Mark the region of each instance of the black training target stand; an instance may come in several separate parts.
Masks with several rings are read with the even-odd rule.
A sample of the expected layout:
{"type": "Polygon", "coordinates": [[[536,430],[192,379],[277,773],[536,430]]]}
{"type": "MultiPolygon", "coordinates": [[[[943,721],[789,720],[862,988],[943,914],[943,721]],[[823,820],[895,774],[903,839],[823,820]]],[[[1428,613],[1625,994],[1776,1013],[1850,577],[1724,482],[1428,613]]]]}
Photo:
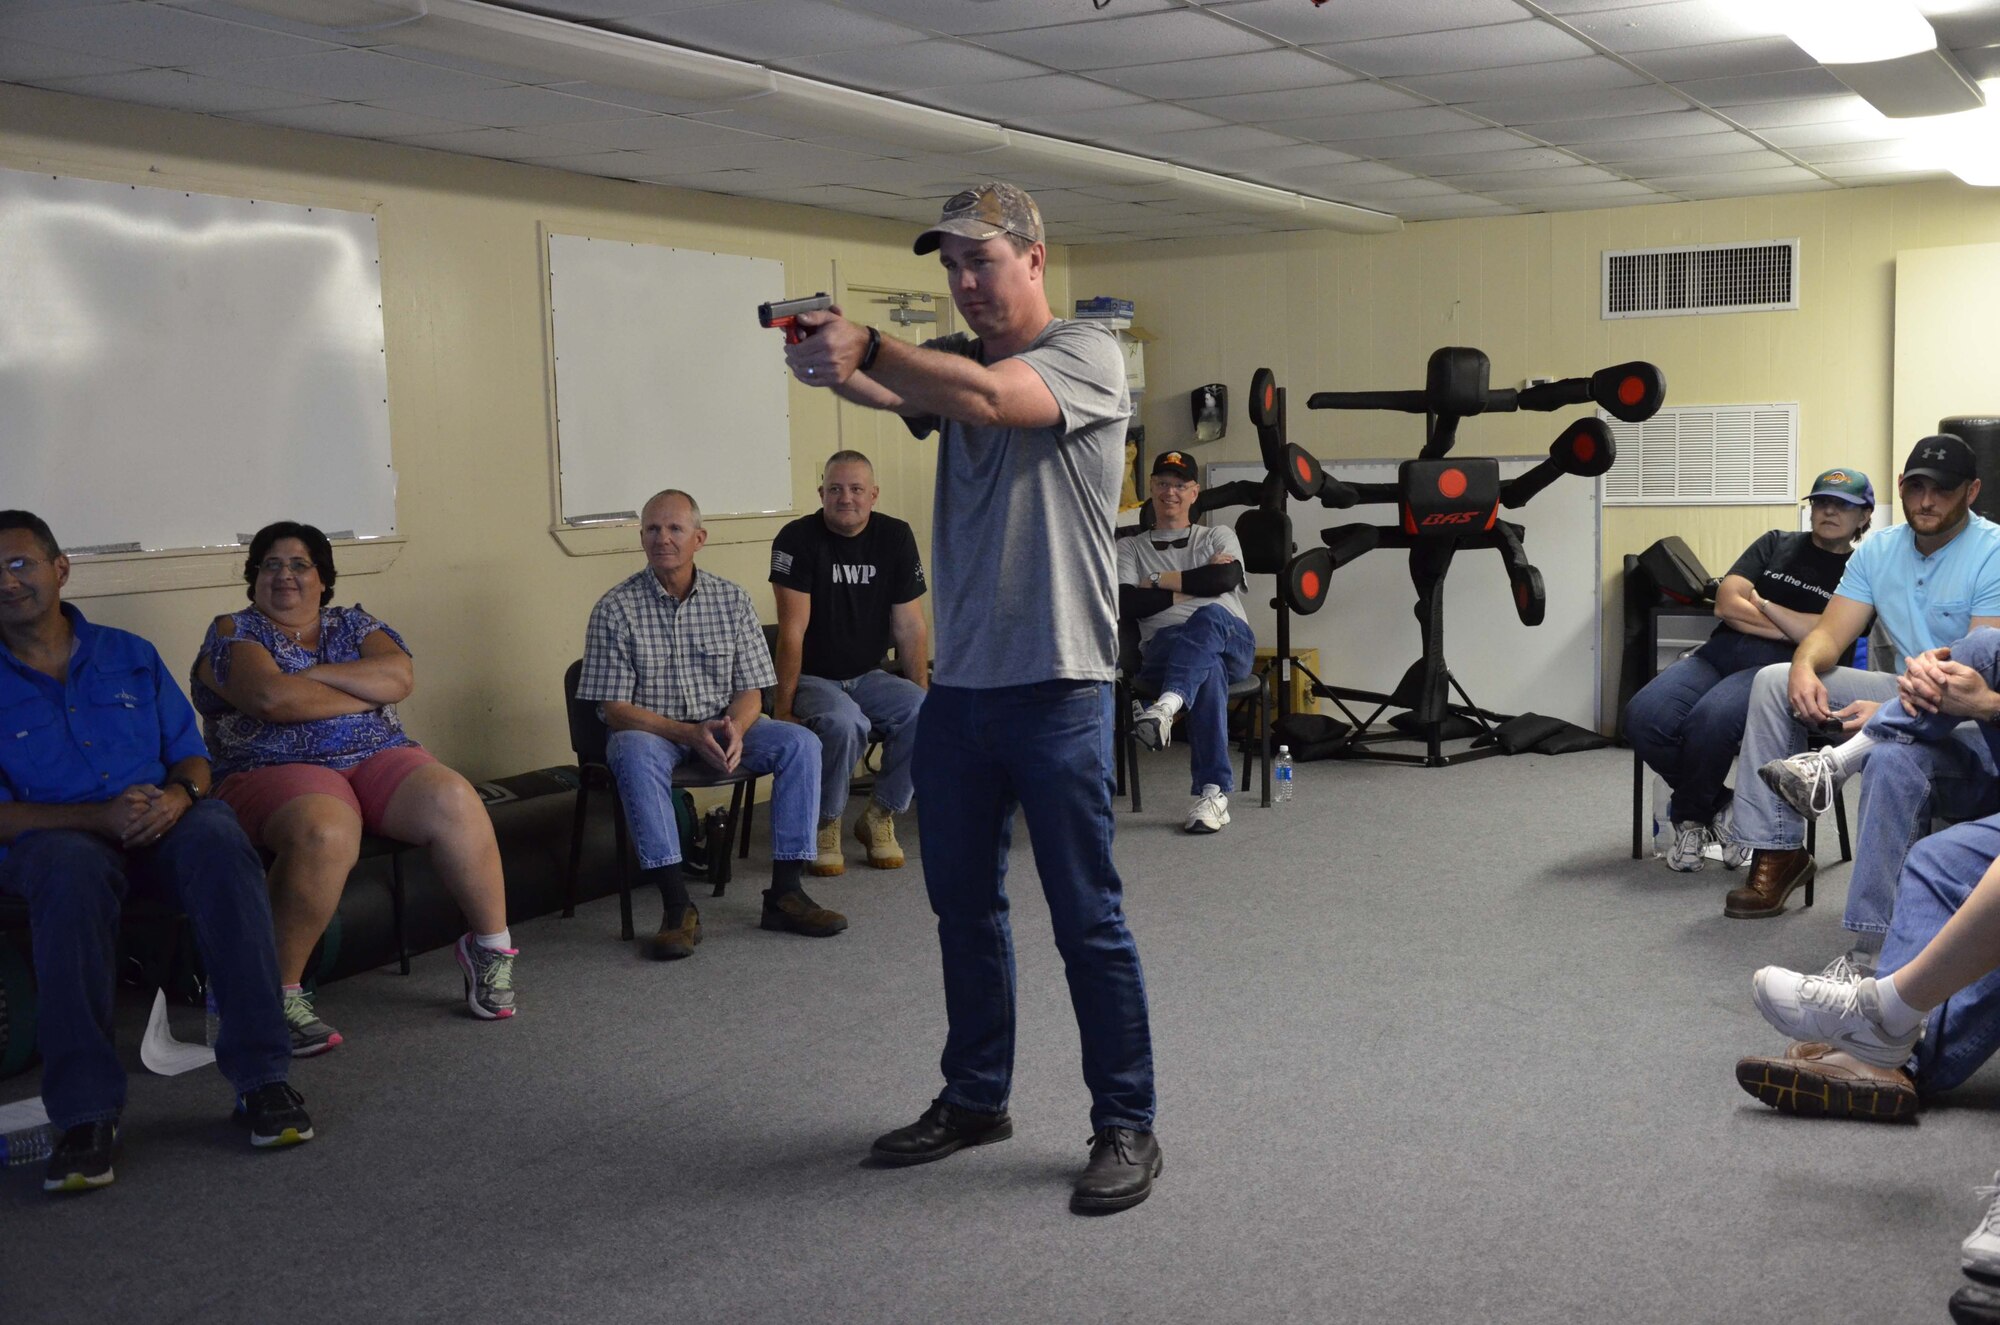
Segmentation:
{"type": "MultiPolygon", "coordinates": [[[[1593,415],[1572,421],[1556,436],[1546,460],[1513,479],[1502,481],[1496,458],[1449,458],[1461,419],[1486,412],[1547,411],[1593,402],[1622,422],[1640,422],[1654,416],[1664,401],[1664,376],[1655,365],[1637,361],[1516,391],[1489,389],[1489,358],[1477,348],[1445,347],[1431,354],[1423,390],[1315,393],[1307,400],[1310,409],[1379,409],[1426,415],[1425,443],[1417,458],[1401,462],[1396,483],[1348,484],[1326,474],[1318,458],[1285,438],[1285,394],[1269,369],[1259,368],[1251,381],[1250,410],[1268,475],[1258,507],[1237,525],[1288,555],[1276,596],[1279,713],[1290,713],[1289,668],[1305,671],[1313,694],[1331,699],[1353,725],[1340,756],[1437,767],[1499,753],[1497,742],[1445,756],[1441,749],[1447,719],[1464,719],[1488,734],[1508,717],[1478,707],[1446,666],[1443,649],[1443,584],[1455,555],[1461,548],[1490,548],[1499,552],[1511,583],[1515,609],[1524,626],[1541,624],[1546,605],[1542,576],[1526,559],[1523,527],[1499,518],[1500,507],[1519,508],[1565,473],[1594,478],[1611,468],[1616,454],[1609,426],[1593,415]],[[1291,654],[1290,615],[1311,615],[1324,605],[1333,572],[1376,548],[1407,549],[1423,650],[1391,695],[1326,684],[1291,654]],[[1295,554],[1284,496],[1340,510],[1367,503],[1395,506],[1394,525],[1345,524],[1321,531],[1323,546],[1295,554]],[[1407,728],[1373,728],[1390,708],[1408,710],[1416,721],[1407,728]],[[1373,748],[1397,742],[1423,742],[1423,755],[1373,748]],[[1364,720],[1348,705],[1349,699],[1377,706],[1364,720]]],[[[1246,562],[1254,560],[1245,537],[1246,562]]]]}

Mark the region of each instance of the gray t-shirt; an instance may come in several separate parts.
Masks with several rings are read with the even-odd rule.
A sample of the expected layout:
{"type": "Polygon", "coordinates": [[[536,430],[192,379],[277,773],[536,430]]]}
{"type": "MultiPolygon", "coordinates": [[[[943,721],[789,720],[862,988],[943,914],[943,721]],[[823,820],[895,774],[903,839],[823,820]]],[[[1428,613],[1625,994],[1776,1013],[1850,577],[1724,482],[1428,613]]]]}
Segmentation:
{"type": "MultiPolygon", "coordinates": [[[[1112,680],[1116,661],[1115,511],[1124,461],[1125,423],[1131,412],[1122,353],[1110,331],[1086,323],[1054,319],[1016,356],[1037,371],[1061,410],[1061,423],[1049,429],[978,427],[929,415],[905,419],[915,436],[941,431],[934,509],[932,572],[938,684],[981,689],[1021,685],[1052,679],[1112,680]]],[[[980,343],[961,333],[928,342],[925,347],[980,359],[980,343]]]]}
{"type": "MultiPolygon", "coordinates": [[[[1240,566],[1244,556],[1234,530],[1227,526],[1194,525],[1184,531],[1147,530],[1117,541],[1119,584],[1145,585],[1152,572],[1183,571],[1209,565],[1218,554],[1226,554],[1240,566]]],[[[1194,598],[1172,605],[1138,621],[1142,646],[1150,642],[1160,630],[1183,623],[1199,609],[1214,603],[1247,623],[1240,587],[1213,598],[1194,598]]]]}

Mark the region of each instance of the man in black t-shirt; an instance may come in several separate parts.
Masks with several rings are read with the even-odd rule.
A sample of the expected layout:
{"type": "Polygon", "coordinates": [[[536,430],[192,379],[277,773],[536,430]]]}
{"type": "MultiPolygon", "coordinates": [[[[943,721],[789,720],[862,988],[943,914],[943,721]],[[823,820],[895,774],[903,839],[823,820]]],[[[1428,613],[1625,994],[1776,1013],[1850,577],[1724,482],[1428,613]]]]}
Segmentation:
{"type": "Polygon", "coordinates": [[[899,868],[905,860],[894,834],[893,815],[907,809],[913,795],[910,767],[918,711],[928,684],[927,630],[918,601],[926,587],[915,538],[908,523],[873,512],[879,494],[870,460],[857,451],[844,450],[829,457],[819,491],[823,509],[785,525],[774,540],[770,573],[779,619],[773,716],[802,724],[820,736],[823,752],[820,830],[812,874],[825,877],[844,873],[840,813],[848,798],[850,778],[873,733],[882,743],[881,765],[869,805],[855,824],[855,833],[876,868],[899,868]],[[892,642],[902,676],[886,672],[881,665],[892,642]]]}

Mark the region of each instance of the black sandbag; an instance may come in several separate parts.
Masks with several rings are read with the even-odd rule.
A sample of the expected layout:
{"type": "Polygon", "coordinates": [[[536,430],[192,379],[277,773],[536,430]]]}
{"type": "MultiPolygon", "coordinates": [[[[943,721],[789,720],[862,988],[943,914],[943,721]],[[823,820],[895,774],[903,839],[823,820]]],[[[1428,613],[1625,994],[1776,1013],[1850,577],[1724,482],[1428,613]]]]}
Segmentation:
{"type": "Polygon", "coordinates": [[[1297,713],[1278,718],[1273,724],[1274,743],[1286,746],[1295,762],[1307,762],[1335,757],[1343,747],[1350,728],[1348,724],[1324,715],[1297,713]]]}
{"type": "MultiPolygon", "coordinates": [[[[1458,714],[1446,713],[1439,722],[1439,739],[1449,741],[1481,736],[1486,730],[1476,721],[1458,714]]],[[[1415,740],[1427,739],[1427,734],[1415,712],[1402,712],[1394,715],[1387,720],[1390,725],[1415,740]]]]}
{"type": "Polygon", "coordinates": [[[1517,754],[1535,747],[1540,742],[1556,734],[1560,729],[1569,725],[1559,718],[1530,713],[1525,713],[1501,725],[1495,732],[1495,741],[1506,754],[1517,754]]]}

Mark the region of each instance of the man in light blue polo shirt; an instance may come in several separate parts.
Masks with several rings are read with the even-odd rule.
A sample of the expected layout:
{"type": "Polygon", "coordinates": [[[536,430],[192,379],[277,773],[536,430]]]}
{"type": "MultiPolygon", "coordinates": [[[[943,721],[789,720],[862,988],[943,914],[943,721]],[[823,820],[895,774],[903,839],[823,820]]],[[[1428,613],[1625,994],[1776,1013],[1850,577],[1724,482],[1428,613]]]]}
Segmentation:
{"type": "Polygon", "coordinates": [[[41,1098],[60,1135],[43,1182],[47,1192],[78,1192],[108,1185],[127,1081],[111,1038],[115,951],[123,902],[133,893],[164,897],[186,913],[202,953],[220,1016],[216,1063],[236,1091],[236,1112],[257,1147],[291,1146],[315,1135],[299,1095],[286,1084],[292,1045],[280,1004],[272,921],[261,861],[228,805],[207,799],[212,774],[192,708],[151,644],[127,632],[93,625],[59,597],[71,568],[46,523],[28,511],[0,511],[0,892],[28,903],[40,1000],[38,1042],[44,1064],[41,1098]]]}
{"type": "Polygon", "coordinates": [[[1845,972],[1870,970],[1892,917],[1896,887],[1909,846],[1927,832],[1934,807],[1957,817],[1973,817],[1993,810],[1995,763],[1976,724],[1960,724],[1943,740],[1919,741],[1902,731],[1799,758],[1809,729],[1840,719],[1846,731],[1858,732],[1897,691],[1896,675],[1833,666],[1874,617],[1888,634],[1899,673],[1911,658],[1951,645],[1977,627],[2000,626],[2000,527],[1971,512],[1980,490],[1972,449],[1956,435],[1936,435],[1917,442],[1898,481],[1905,522],[1874,534],[1858,545],[1818,627],[1801,642],[1791,664],[1764,668],[1753,687],[1733,811],[1735,838],[1754,850],[1750,880],[1726,899],[1725,914],[1739,919],[1777,915],[1791,892],[1812,880],[1816,865],[1802,846],[1804,820],[1784,789],[1816,813],[1830,807],[1838,780],[1865,768],[1845,927],[1856,935],[1854,950],[1834,964],[1845,972]]]}

